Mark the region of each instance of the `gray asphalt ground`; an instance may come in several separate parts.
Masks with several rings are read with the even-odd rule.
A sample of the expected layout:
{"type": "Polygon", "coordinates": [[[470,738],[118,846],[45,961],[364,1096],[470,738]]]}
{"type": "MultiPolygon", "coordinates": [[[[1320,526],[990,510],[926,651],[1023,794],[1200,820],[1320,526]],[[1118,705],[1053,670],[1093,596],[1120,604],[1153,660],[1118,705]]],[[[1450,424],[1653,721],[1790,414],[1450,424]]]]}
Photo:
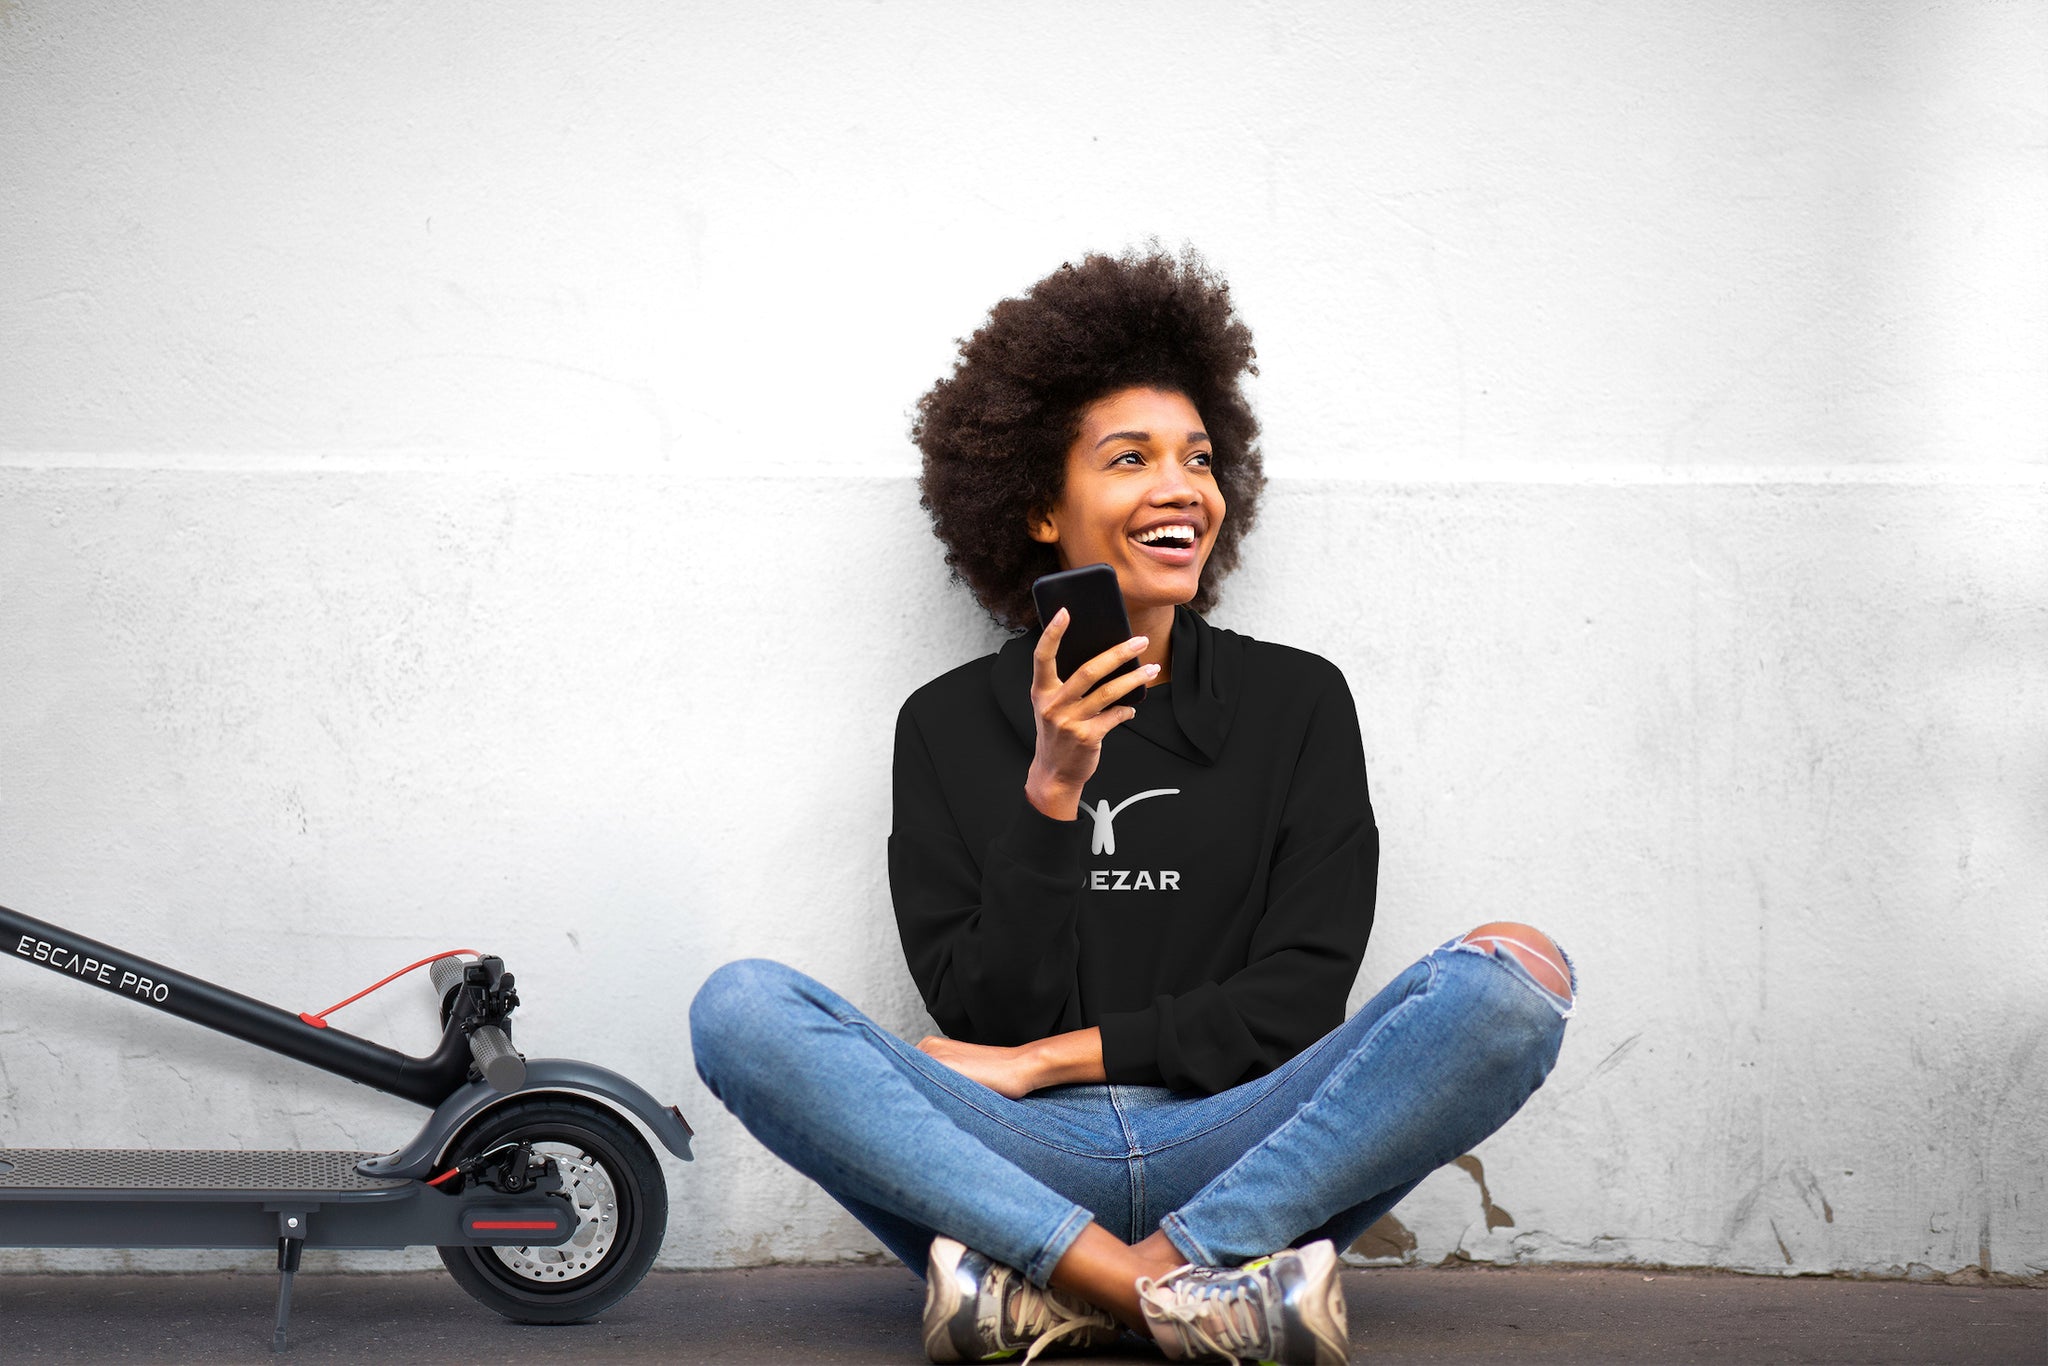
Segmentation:
{"type": "MultiPolygon", "coordinates": [[[[899,1267],[889,1266],[656,1273],[600,1322],[552,1329],[514,1325],[484,1311],[443,1275],[300,1274],[294,1296],[292,1343],[283,1359],[269,1355],[275,1282],[259,1274],[111,1275],[0,1275],[0,1360],[53,1362],[514,1361],[717,1363],[874,1363],[919,1361],[920,1283],[899,1267]]],[[[1950,1285],[1619,1270],[1388,1269],[1345,1272],[1355,1363],[1365,1366],[1418,1362],[2048,1363],[2048,1288],[1950,1285]]],[[[1086,1357],[1098,1363],[1160,1363],[1156,1351],[1136,1347],[1086,1357]]]]}

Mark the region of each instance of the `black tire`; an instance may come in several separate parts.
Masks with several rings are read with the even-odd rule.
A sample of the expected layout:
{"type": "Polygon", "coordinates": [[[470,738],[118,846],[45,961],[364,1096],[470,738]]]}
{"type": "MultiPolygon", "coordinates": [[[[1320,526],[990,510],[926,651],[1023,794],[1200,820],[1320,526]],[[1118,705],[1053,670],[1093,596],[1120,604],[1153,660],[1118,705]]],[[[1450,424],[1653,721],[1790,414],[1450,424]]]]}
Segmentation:
{"type": "Polygon", "coordinates": [[[451,1276],[476,1300],[512,1320],[529,1323],[573,1323],[601,1314],[636,1287],[652,1265],[665,1235],[668,1213],[665,1180],[651,1149],[631,1124],[600,1106],[562,1096],[511,1103],[484,1115],[450,1145],[441,1164],[445,1168],[508,1141],[525,1141],[556,1160],[583,1222],[576,1238],[559,1248],[444,1246],[437,1249],[451,1276]]]}

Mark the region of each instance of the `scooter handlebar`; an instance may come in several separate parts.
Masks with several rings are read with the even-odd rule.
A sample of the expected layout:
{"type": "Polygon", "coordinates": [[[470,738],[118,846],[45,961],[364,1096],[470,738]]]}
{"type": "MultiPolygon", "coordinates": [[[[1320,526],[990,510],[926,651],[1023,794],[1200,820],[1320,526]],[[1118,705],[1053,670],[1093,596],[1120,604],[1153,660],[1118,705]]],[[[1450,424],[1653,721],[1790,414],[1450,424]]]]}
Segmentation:
{"type": "Polygon", "coordinates": [[[450,992],[462,984],[465,968],[463,961],[455,957],[443,957],[435,960],[428,966],[432,985],[438,999],[445,1002],[450,992]]]}
{"type": "Polygon", "coordinates": [[[514,1049],[503,1029],[490,1025],[480,1025],[469,1033],[468,1040],[473,1058],[486,1081],[496,1090],[506,1093],[517,1091],[525,1084],[526,1062],[514,1049]]]}
{"type": "MultiPolygon", "coordinates": [[[[474,1061],[488,1083],[500,1092],[512,1093],[524,1086],[526,1071],[525,1061],[513,1047],[503,1028],[493,1025],[479,1025],[468,1033],[468,1043],[474,1061]]],[[[444,957],[431,962],[429,972],[433,987],[445,1010],[453,993],[464,984],[467,964],[457,957],[444,957]]]]}

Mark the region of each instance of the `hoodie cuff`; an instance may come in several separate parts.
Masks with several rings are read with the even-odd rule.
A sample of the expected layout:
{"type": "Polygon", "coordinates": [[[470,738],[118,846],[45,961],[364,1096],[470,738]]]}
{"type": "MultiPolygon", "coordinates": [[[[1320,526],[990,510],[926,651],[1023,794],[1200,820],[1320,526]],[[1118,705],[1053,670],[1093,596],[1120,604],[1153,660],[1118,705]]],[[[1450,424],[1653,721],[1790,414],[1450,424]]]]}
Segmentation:
{"type": "Polygon", "coordinates": [[[1136,1011],[1103,1013],[1099,1022],[1105,1077],[1106,1081],[1114,1084],[1158,1086],[1165,1084],[1157,1059],[1158,1009],[1154,1007],[1136,1011]]]}
{"type": "Polygon", "coordinates": [[[1020,794],[1017,809],[1009,826],[996,842],[1012,862],[1049,880],[1069,883],[1078,889],[1082,879],[1082,853],[1083,825],[1078,819],[1063,821],[1045,815],[1020,794]]]}

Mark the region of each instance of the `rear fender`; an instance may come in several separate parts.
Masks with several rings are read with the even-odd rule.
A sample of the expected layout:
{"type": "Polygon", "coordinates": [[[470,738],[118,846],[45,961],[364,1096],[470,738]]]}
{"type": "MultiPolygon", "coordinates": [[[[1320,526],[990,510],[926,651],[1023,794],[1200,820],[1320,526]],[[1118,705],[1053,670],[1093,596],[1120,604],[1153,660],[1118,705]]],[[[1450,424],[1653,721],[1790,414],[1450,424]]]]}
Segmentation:
{"type": "Polygon", "coordinates": [[[569,1059],[536,1059],[527,1061],[525,1084],[514,1092],[502,1092],[484,1081],[470,1082],[442,1101],[415,1137],[397,1151],[365,1160],[357,1166],[365,1176],[423,1178],[431,1175],[435,1161],[459,1132],[483,1114],[503,1104],[556,1095],[598,1100],[639,1120],[670,1152],[684,1161],[694,1160],[690,1144],[693,1134],[677,1107],[661,1105],[651,1094],[625,1077],[592,1064],[569,1059]]]}

